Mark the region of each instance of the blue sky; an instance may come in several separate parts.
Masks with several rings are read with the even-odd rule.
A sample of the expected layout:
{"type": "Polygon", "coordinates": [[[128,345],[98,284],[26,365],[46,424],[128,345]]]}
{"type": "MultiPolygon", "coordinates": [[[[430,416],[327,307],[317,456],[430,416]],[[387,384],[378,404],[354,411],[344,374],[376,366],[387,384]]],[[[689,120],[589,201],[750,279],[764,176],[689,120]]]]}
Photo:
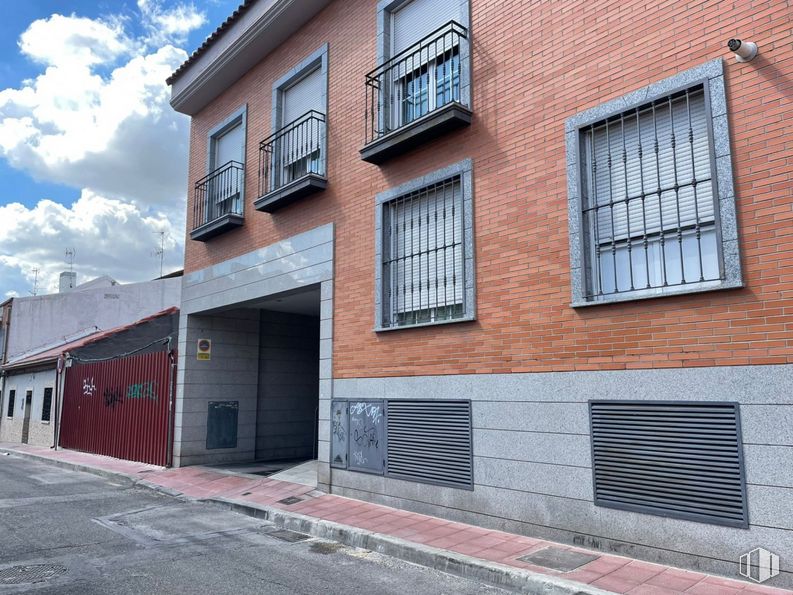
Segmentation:
{"type": "Polygon", "coordinates": [[[158,231],[166,231],[166,270],[181,268],[184,239],[188,118],[174,112],[167,103],[170,93],[163,80],[239,5],[239,0],[28,0],[5,5],[0,23],[0,297],[29,294],[38,268],[39,294],[55,290],[58,273],[66,267],[64,252],[68,247],[76,251],[74,267],[81,282],[105,273],[125,283],[149,279],[159,274],[159,262],[154,252],[159,242],[158,231]]]}

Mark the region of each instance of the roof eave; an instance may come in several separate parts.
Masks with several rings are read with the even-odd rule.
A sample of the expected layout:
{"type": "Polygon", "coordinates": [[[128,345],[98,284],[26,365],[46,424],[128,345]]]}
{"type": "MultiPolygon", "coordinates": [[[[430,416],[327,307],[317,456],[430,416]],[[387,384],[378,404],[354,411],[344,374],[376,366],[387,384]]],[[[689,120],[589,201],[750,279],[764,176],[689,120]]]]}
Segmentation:
{"type": "Polygon", "coordinates": [[[304,25],[332,0],[260,0],[253,4],[235,21],[226,27],[222,35],[204,47],[201,53],[193,56],[170,78],[172,94],[170,104],[177,111],[191,116],[196,114],[304,25]],[[220,46],[221,39],[225,47],[220,46]]]}

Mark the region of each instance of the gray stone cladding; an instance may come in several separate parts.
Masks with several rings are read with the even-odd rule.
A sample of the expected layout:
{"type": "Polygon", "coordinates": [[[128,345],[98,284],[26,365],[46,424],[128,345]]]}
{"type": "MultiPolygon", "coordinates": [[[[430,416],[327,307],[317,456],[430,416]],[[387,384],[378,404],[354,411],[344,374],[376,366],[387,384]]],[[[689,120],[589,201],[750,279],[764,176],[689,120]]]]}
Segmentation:
{"type": "MultiPolygon", "coordinates": [[[[473,416],[474,492],[332,469],[332,492],[481,525],[725,575],[733,577],[739,556],[760,545],[782,556],[779,585],[793,586],[793,557],[784,554],[793,551],[793,393],[793,365],[652,370],[340,379],[334,381],[334,398],[471,399],[473,416]],[[588,411],[589,399],[738,401],[740,405],[748,495],[750,529],[735,529],[594,506],[588,411]]],[[[320,432],[329,433],[327,424],[320,432]]]]}

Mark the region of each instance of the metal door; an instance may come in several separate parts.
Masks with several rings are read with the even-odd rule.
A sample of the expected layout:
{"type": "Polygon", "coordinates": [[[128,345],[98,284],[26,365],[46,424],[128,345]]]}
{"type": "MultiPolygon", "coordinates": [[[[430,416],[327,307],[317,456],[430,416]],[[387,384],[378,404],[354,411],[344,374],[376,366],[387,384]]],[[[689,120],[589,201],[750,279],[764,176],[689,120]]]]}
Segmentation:
{"type": "Polygon", "coordinates": [[[76,364],[67,369],[64,390],[60,446],[124,459],[164,466],[170,464],[170,447],[172,424],[174,370],[175,353],[157,352],[94,363],[76,364]]]}
{"type": "Polygon", "coordinates": [[[26,394],[24,406],[24,417],[22,433],[22,443],[27,444],[29,439],[29,433],[30,417],[32,405],[32,391],[27,391],[26,394]]]}

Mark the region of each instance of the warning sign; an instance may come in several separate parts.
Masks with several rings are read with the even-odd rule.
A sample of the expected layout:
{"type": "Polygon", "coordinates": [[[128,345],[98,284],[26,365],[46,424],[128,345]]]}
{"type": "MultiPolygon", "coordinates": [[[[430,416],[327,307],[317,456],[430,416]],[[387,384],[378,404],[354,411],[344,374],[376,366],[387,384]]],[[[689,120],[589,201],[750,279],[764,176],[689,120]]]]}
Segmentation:
{"type": "Polygon", "coordinates": [[[211,358],[211,339],[199,339],[197,343],[197,360],[209,361],[211,358]]]}

